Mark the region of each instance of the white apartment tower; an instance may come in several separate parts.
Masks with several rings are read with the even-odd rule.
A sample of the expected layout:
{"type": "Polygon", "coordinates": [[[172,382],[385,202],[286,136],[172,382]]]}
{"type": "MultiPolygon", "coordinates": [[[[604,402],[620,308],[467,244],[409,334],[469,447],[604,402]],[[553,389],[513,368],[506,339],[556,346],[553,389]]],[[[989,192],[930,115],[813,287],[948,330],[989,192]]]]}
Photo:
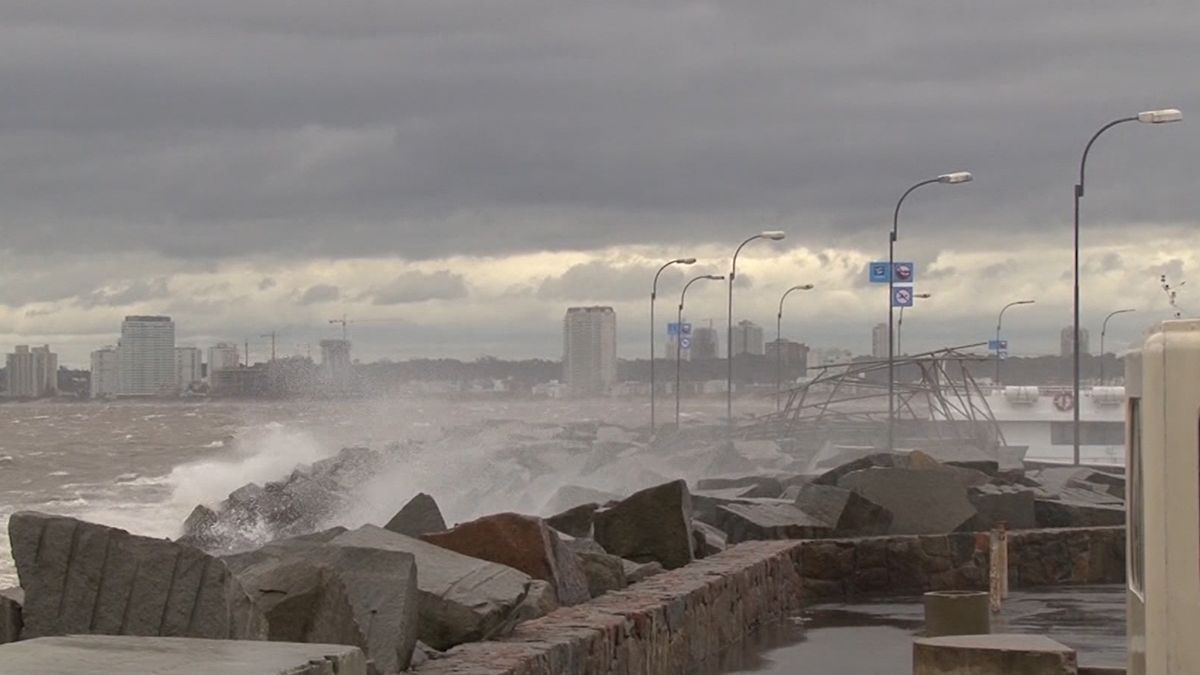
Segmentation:
{"type": "Polygon", "coordinates": [[[118,351],[115,346],[108,346],[91,353],[90,395],[94,398],[108,396],[116,396],[119,392],[119,378],[118,351]]]}
{"type": "Polygon", "coordinates": [[[30,348],[26,345],[15,346],[14,353],[8,354],[6,361],[6,370],[8,381],[8,396],[16,398],[36,398],[57,395],[57,355],[51,352],[48,346],[30,348]]]}
{"type": "Polygon", "coordinates": [[[118,346],[119,385],[118,394],[125,396],[149,396],[170,394],[176,392],[175,325],[169,316],[127,316],[122,324],[120,342],[118,346]]]}
{"type": "Polygon", "coordinates": [[[216,371],[235,369],[239,367],[240,363],[240,356],[238,348],[236,344],[222,342],[208,348],[208,374],[211,380],[212,373],[216,371]]]}
{"type": "Polygon", "coordinates": [[[616,339],[616,315],[612,307],[569,307],[564,319],[564,380],[570,396],[597,396],[606,394],[617,378],[616,339]]]}
{"type": "Polygon", "coordinates": [[[202,371],[201,350],[194,347],[175,347],[175,380],[179,391],[186,391],[192,383],[202,381],[202,371]]]}
{"type": "Polygon", "coordinates": [[[875,325],[872,331],[872,357],[876,359],[887,359],[889,348],[888,324],[880,323],[875,325]]]}

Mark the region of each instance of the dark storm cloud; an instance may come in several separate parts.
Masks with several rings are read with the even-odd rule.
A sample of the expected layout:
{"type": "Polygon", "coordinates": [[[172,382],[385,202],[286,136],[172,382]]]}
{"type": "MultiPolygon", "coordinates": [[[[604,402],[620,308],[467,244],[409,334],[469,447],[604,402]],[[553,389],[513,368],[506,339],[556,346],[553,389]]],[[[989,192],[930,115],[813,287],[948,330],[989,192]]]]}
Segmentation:
{"type": "Polygon", "coordinates": [[[466,297],[468,290],[465,280],[461,275],[444,270],[431,273],[416,271],[405,272],[386,285],[373,289],[363,296],[376,305],[393,305],[441,299],[456,299],[466,297]]]}
{"type": "MultiPolygon", "coordinates": [[[[781,225],[811,241],[842,243],[885,230],[895,198],[913,181],[947,170],[972,169],[979,182],[962,188],[929,187],[905,206],[903,237],[944,235],[928,243],[962,246],[986,237],[1045,232],[1069,219],[1070,185],[1082,145],[1091,131],[1112,117],[1168,104],[1200,112],[1200,91],[1193,86],[1200,12],[1193,2],[1128,3],[1123,0],[893,3],[873,1],[639,2],[419,1],[185,0],[1,0],[0,195],[5,246],[21,252],[147,249],[178,257],[219,258],[251,254],[310,256],[400,254],[408,258],[685,241],[727,241],[738,228],[781,225]]],[[[1125,219],[1172,221],[1193,217],[1200,205],[1194,186],[1200,137],[1187,122],[1160,130],[1122,128],[1097,148],[1084,212],[1093,229],[1125,219]]]]}
{"type": "Polygon", "coordinates": [[[299,305],[308,305],[334,301],[340,298],[340,290],[337,286],[324,284],[319,284],[308,288],[301,296],[299,300],[299,305]]]}

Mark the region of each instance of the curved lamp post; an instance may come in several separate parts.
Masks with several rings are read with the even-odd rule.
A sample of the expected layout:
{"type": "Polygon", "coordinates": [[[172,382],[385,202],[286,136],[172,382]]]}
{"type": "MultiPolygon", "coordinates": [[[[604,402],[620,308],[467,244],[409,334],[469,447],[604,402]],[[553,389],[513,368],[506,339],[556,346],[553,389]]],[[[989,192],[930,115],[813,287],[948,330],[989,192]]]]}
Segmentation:
{"type": "Polygon", "coordinates": [[[1115,310],[1107,315],[1103,322],[1100,337],[1100,383],[1103,387],[1105,383],[1105,369],[1104,365],[1105,361],[1105,339],[1108,321],[1114,316],[1119,314],[1135,312],[1136,310],[1132,308],[1115,310]]]}
{"type": "Polygon", "coordinates": [[[696,262],[696,258],[679,258],[665,263],[659,268],[654,277],[650,302],[650,395],[651,399],[650,416],[650,427],[652,437],[656,427],[655,406],[656,389],[655,380],[655,362],[656,358],[655,343],[656,326],[655,321],[655,304],[657,293],[657,286],[661,273],[673,264],[690,265],[696,262]]]}
{"type": "Polygon", "coordinates": [[[737,258],[743,247],[755,240],[762,239],[777,241],[784,239],[786,235],[783,231],[766,231],[750,237],[743,241],[736,249],[732,259],[731,269],[728,278],[728,304],[727,327],[727,424],[731,430],[733,425],[732,404],[733,350],[733,325],[732,321],[733,301],[733,291],[736,274],[736,268],[737,258]]]}
{"type": "Polygon", "coordinates": [[[894,426],[895,416],[894,393],[894,360],[895,352],[893,299],[894,293],[894,249],[898,236],[898,220],[900,209],[907,196],[917,189],[926,185],[939,183],[944,184],[959,184],[973,181],[973,175],[969,172],[952,172],[916,183],[905,192],[898,201],[895,208],[892,228],[889,239],[889,288],[887,301],[889,306],[888,337],[888,451],[894,450],[894,426]]]}
{"type": "MultiPolygon", "coordinates": [[[[680,344],[681,334],[677,339],[675,353],[676,358],[675,377],[675,420],[676,430],[678,430],[680,425],[680,398],[681,376],[681,357],[682,349],[680,344]]],[[[726,278],[722,275],[702,275],[694,278],[687,282],[682,290],[678,307],[677,323],[682,326],[682,314],[687,291],[693,283],[702,280],[722,280],[726,278]]]]}
{"type": "MultiPolygon", "coordinates": [[[[902,341],[902,331],[904,312],[905,307],[902,306],[898,315],[896,330],[896,351],[903,356],[902,341]]],[[[929,293],[913,294],[914,301],[916,299],[929,299],[933,295],[929,293]]]]}
{"type": "Polygon", "coordinates": [[[1001,365],[999,344],[1001,339],[1001,334],[1002,320],[1005,312],[1011,307],[1021,305],[1035,304],[1035,300],[1030,299],[1011,302],[1004,306],[999,313],[996,328],[996,348],[994,384],[998,389],[1001,383],[1000,376],[1000,371],[1001,365]]]}
{"type": "Polygon", "coordinates": [[[1079,271],[1080,249],[1080,203],[1084,193],[1086,161],[1092,145],[1107,130],[1122,123],[1133,122],[1156,124],[1175,122],[1182,120],[1182,112],[1177,109],[1163,109],[1142,112],[1137,115],[1114,120],[1100,128],[1090,139],[1084,149],[1080,164],[1079,182],[1074,187],[1074,249],[1073,338],[1073,457],[1075,466],[1080,463],[1080,337],[1079,333],[1080,303],[1080,276],[1079,271]]]}
{"type": "Polygon", "coordinates": [[[781,409],[781,401],[782,369],[783,371],[782,360],[781,325],[784,302],[789,295],[795,291],[805,291],[814,289],[814,285],[810,283],[801,285],[793,286],[783,293],[780,299],[777,317],[777,338],[776,342],[777,370],[777,390],[776,395],[777,411],[781,409]]]}

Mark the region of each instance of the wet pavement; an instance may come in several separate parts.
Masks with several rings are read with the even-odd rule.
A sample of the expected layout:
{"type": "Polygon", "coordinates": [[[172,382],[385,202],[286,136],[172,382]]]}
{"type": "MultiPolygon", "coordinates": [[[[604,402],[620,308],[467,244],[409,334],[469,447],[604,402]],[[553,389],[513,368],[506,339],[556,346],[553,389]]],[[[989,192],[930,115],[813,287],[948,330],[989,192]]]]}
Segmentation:
{"type": "MultiPolygon", "coordinates": [[[[894,675],[911,672],[911,642],[923,628],[923,603],[919,596],[856,604],[817,605],[808,608],[788,622],[768,628],[737,649],[724,655],[720,663],[696,675],[731,675],[737,673],[754,673],[761,675],[894,675]]],[[[1078,650],[1080,665],[1123,665],[1125,660],[1125,591],[1122,585],[1059,587],[1012,592],[1001,615],[992,617],[992,631],[1045,635],[1078,650]]]]}

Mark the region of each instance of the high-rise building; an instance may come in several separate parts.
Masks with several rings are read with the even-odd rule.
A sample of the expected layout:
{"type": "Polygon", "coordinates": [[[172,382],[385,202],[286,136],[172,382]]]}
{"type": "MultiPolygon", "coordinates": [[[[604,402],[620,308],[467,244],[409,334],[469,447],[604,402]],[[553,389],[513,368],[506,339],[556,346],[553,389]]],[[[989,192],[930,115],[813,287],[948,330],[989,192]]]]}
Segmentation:
{"type": "Polygon", "coordinates": [[[701,360],[706,359],[714,359],[718,357],[719,351],[719,344],[718,331],[710,326],[708,327],[697,327],[693,329],[692,338],[691,355],[693,359],[701,360]]]}
{"type": "Polygon", "coordinates": [[[334,339],[320,340],[320,346],[322,355],[321,372],[323,382],[329,393],[343,393],[350,390],[352,381],[351,360],[351,344],[348,340],[334,339]]]}
{"type": "Polygon", "coordinates": [[[732,344],[734,355],[746,354],[759,355],[764,355],[764,340],[762,327],[748,320],[742,320],[734,327],[732,344]]]}
{"type": "Polygon", "coordinates": [[[7,354],[6,369],[8,381],[8,396],[16,398],[37,398],[56,395],[58,391],[57,384],[57,355],[51,352],[48,346],[30,348],[26,345],[17,345],[13,353],[7,354]]]}
{"type": "Polygon", "coordinates": [[[799,369],[798,377],[804,377],[807,373],[809,348],[806,344],[783,339],[766,343],[765,354],[770,363],[778,363],[785,369],[799,369]]]}
{"type": "Polygon", "coordinates": [[[122,324],[120,341],[118,345],[119,385],[118,393],[123,396],[149,396],[170,394],[176,392],[175,343],[175,325],[169,316],[127,316],[122,324]]]}
{"type": "Polygon", "coordinates": [[[175,369],[176,373],[175,380],[180,391],[186,391],[190,385],[203,379],[202,374],[201,349],[193,347],[175,347],[175,369]]]}
{"type": "Polygon", "coordinates": [[[612,307],[569,307],[564,318],[564,355],[563,359],[564,379],[570,396],[603,396],[616,381],[617,373],[616,346],[616,315],[612,307]]]}
{"type": "Polygon", "coordinates": [[[119,370],[118,351],[115,346],[108,346],[91,353],[90,386],[90,395],[94,398],[108,396],[116,396],[119,392],[119,370]]]}
{"type": "Polygon", "coordinates": [[[889,346],[889,335],[888,324],[884,323],[880,323],[875,325],[872,331],[872,356],[877,359],[884,359],[888,358],[889,346]]]}
{"type": "Polygon", "coordinates": [[[209,347],[208,354],[208,375],[210,380],[214,371],[239,368],[240,363],[240,357],[238,348],[236,344],[222,342],[209,347]]]}
{"type": "MultiPolygon", "coordinates": [[[[1072,326],[1065,326],[1060,333],[1060,355],[1064,357],[1069,357],[1073,355],[1074,347],[1072,336],[1072,326]]],[[[1089,333],[1087,329],[1081,327],[1079,335],[1080,345],[1080,354],[1090,354],[1089,333]]]]}

